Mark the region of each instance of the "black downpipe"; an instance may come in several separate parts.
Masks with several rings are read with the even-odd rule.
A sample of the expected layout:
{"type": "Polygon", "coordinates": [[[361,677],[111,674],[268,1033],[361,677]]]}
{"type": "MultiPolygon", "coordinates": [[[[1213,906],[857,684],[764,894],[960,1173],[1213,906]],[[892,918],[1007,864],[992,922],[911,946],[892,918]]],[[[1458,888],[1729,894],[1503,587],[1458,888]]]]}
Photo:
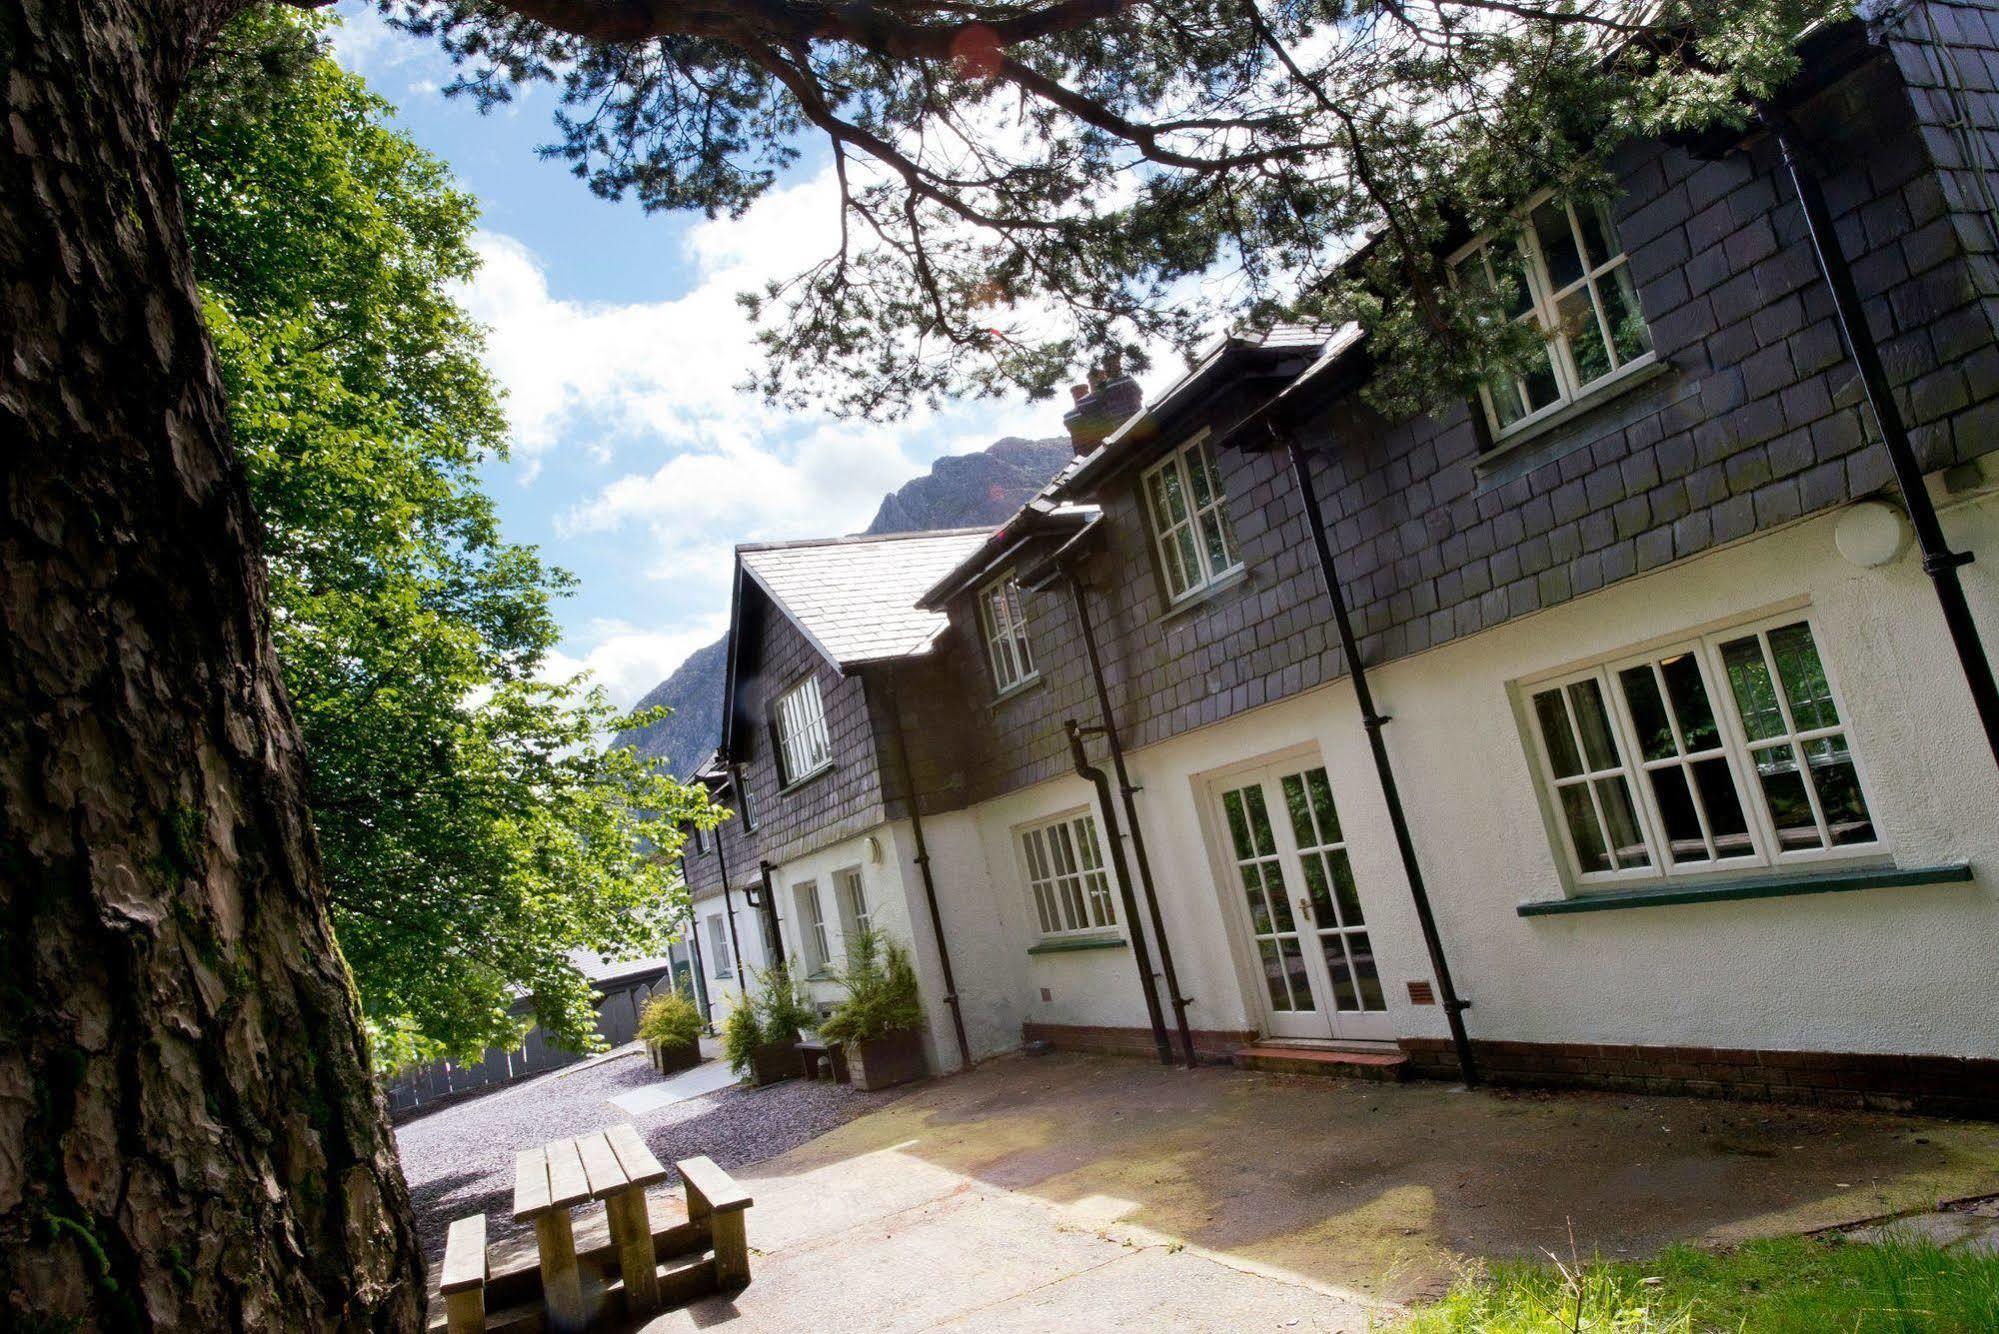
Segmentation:
{"type": "Polygon", "coordinates": [[[748,998],[748,978],[741,954],[729,874],[720,826],[716,830],[716,855],[724,892],[725,916],[739,991],[744,998],[748,998]]]}
{"type": "Polygon", "coordinates": [[[1936,596],[1995,762],[1999,762],[1999,687],[1963,590],[1958,571],[1974,557],[1950,550],[1893,394],[1821,186],[1805,162],[1787,118],[1765,106],[1761,119],[1775,138],[1796,192],[1820,269],[1832,297],[1843,338],[1857,368],[1922,554],[1922,567],[1934,584],[1936,596]]]}
{"type": "Polygon", "coordinates": [[[1377,712],[1361,659],[1304,449],[1293,434],[1284,432],[1284,442],[1333,612],[1336,629],[1368,738],[1375,767],[1436,980],[1464,1084],[1471,1086],[1478,1083],[1478,1073],[1461,1012],[1471,1004],[1457,997],[1381,729],[1390,719],[1377,712]]]}
{"type": "Polygon", "coordinates": [[[760,861],[759,866],[762,895],[761,908],[767,940],[775,951],[777,964],[789,969],[788,958],[782,938],[780,924],[776,909],[776,889],[772,878],[773,864],[767,861],[760,861]]]}
{"type": "Polygon", "coordinates": [[[1090,765],[1078,722],[1072,718],[1064,721],[1075,772],[1095,785],[1106,826],[1106,834],[1113,868],[1119,885],[1141,984],[1158,1057],[1162,1065],[1173,1065],[1172,1049],[1167,1034],[1145,935],[1140,923],[1139,910],[1123,850],[1116,809],[1113,805],[1108,780],[1102,771],[1090,765]]]}
{"type": "Polygon", "coordinates": [[[1134,799],[1135,788],[1130,779],[1112,710],[1084,585],[1079,575],[1072,570],[1067,573],[1075,609],[1091,670],[1101,723],[1099,729],[1105,738],[1119,788],[1139,880],[1145,896],[1168,996],[1175,1012],[1175,1020],[1186,1066],[1193,1069],[1198,1060],[1185,1013],[1190,1000],[1181,993],[1134,799]]]}
{"type": "Polygon", "coordinates": [[[705,968],[700,946],[700,919],[693,906],[691,884],[687,870],[687,856],[683,846],[680,855],[683,887],[687,889],[689,896],[689,926],[688,939],[693,969],[696,997],[706,1025],[712,1031],[713,1025],[712,1004],[706,987],[705,968]]]}
{"type": "Polygon", "coordinates": [[[916,853],[914,860],[920,871],[945,987],[945,1001],[950,1012],[962,1069],[970,1070],[969,1044],[964,1024],[948,946],[943,926],[923,828],[900,708],[899,682],[892,665],[889,669],[889,705],[892,727],[916,853]]]}

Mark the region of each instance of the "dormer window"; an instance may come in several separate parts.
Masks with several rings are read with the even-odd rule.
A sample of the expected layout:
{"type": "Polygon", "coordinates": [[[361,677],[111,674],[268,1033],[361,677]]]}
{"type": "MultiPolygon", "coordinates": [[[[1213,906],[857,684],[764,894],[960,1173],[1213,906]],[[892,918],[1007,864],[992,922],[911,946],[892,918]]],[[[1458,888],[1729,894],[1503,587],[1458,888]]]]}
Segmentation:
{"type": "Polygon", "coordinates": [[[1550,195],[1538,203],[1516,236],[1480,239],[1452,258],[1454,280],[1467,289],[1497,291],[1507,318],[1541,330],[1545,342],[1533,361],[1520,372],[1500,372],[1481,387],[1480,394],[1495,440],[1559,412],[1625,372],[1654,360],[1652,342],[1639,305],[1635,285],[1609,213],[1603,204],[1569,203],[1550,195]]]}
{"type": "Polygon", "coordinates": [[[1003,695],[1034,681],[1038,675],[1032,657],[1022,605],[1020,586],[1015,575],[1010,572],[981,591],[979,597],[979,614],[996,690],[1003,695]]]}
{"type": "Polygon", "coordinates": [[[1181,447],[1144,474],[1141,483],[1153,531],[1161,571],[1170,602],[1179,603],[1194,596],[1242,568],[1222,493],[1203,434],[1181,447]]]}
{"type": "Polygon", "coordinates": [[[831,766],[832,754],[822,697],[816,676],[808,676],[777,697],[773,713],[781,780],[786,785],[794,784],[831,766]]]}

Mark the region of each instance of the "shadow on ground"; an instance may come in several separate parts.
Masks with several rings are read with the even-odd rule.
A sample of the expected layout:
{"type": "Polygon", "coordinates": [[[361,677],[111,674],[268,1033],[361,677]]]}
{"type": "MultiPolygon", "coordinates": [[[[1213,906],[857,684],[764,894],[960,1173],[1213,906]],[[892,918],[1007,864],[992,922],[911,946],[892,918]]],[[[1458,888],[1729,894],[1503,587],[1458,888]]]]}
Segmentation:
{"type": "Polygon", "coordinates": [[[1671,1098],[1455,1090],[1439,1084],[1378,1085],[1057,1056],[1005,1059],[937,1083],[740,1174],[757,1198],[749,1223],[757,1280],[728,1307],[705,1303],[646,1327],[765,1329],[1242,1328],[1367,1329],[1400,1302],[1437,1292],[1473,1257],[1641,1257],[1676,1239],[1721,1243],[1842,1224],[1999,1190],[1999,1126],[1671,1098]]]}

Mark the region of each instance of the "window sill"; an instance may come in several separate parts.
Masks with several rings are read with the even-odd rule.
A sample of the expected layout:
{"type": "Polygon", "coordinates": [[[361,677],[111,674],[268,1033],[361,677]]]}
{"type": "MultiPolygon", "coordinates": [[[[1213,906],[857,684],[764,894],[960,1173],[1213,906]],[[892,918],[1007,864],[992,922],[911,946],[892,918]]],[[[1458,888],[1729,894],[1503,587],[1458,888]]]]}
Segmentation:
{"type": "Polygon", "coordinates": [[[1003,690],[996,692],[991,699],[991,705],[995,707],[1031,692],[1044,684],[1044,679],[1038,671],[1033,675],[1003,690]]]}
{"type": "Polygon", "coordinates": [[[1248,567],[1244,566],[1220,578],[1199,591],[1175,603],[1171,603],[1152,620],[1154,624],[1168,624],[1210,607],[1218,601],[1251,583],[1248,567]]]}
{"type": "Polygon", "coordinates": [[[1527,445],[1563,428],[1615,398],[1632,391],[1672,369],[1672,364],[1651,353],[1645,358],[1631,362],[1597,383],[1580,397],[1548,414],[1497,438],[1492,449],[1477,460],[1476,467],[1480,474],[1507,464],[1527,445]]]}
{"type": "Polygon", "coordinates": [[[837,980],[833,973],[827,969],[821,968],[808,973],[803,980],[809,982],[832,982],[837,980]]]}
{"type": "Polygon", "coordinates": [[[1644,889],[1583,895],[1564,899],[1525,902],[1516,906],[1517,915],[1526,917],[1715,902],[1762,899],[1879,888],[1970,882],[1973,877],[1968,863],[1913,868],[1875,867],[1837,872],[1817,872],[1771,875],[1684,886],[1663,885],[1644,889]]]}
{"type": "MultiPolygon", "coordinates": [[[[803,776],[785,783],[777,789],[776,794],[781,797],[790,795],[800,789],[809,786],[826,775],[834,771],[838,766],[830,762],[803,776]]],[[[757,826],[745,825],[746,830],[753,830],[757,826]]]]}
{"type": "Polygon", "coordinates": [[[1029,948],[1028,953],[1034,955],[1118,948],[1125,948],[1127,941],[1121,936],[1109,935],[1058,937],[1044,940],[1029,948]]]}

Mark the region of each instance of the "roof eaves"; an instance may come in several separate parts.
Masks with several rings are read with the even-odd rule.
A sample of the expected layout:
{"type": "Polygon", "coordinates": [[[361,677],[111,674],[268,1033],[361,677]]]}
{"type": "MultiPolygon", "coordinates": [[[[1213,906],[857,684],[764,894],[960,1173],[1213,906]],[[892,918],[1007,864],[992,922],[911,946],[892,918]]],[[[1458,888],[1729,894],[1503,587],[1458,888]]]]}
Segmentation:
{"type": "Polygon", "coordinates": [[[1086,526],[1100,511],[1097,506],[1056,501],[1043,490],[992,533],[992,537],[922,595],[915,604],[925,610],[940,611],[949,600],[996,571],[1007,562],[1020,547],[1035,537],[1086,526]]]}
{"type": "Polygon", "coordinates": [[[1248,356],[1279,362],[1318,346],[1340,332],[1305,326],[1280,326],[1282,333],[1272,329],[1256,335],[1230,335],[1220,340],[1194,367],[1145,408],[1112,432],[1076,469],[1050,489],[1058,499],[1084,495],[1122,467],[1136,445],[1155,439],[1174,416],[1192,407],[1195,396],[1214,377],[1248,356]]]}

